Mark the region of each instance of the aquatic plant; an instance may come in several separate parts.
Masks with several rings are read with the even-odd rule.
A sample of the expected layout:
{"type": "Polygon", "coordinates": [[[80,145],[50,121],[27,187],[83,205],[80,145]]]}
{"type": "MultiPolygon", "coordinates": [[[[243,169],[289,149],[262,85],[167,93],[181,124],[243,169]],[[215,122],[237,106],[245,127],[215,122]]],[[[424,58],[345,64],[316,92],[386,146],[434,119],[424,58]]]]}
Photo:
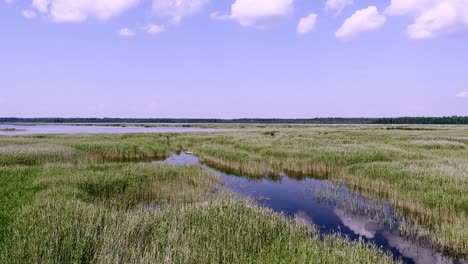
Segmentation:
{"type": "Polygon", "coordinates": [[[12,221],[9,235],[0,249],[0,263],[26,263],[30,262],[51,263],[151,263],[157,262],[174,263],[269,263],[273,262],[318,263],[393,263],[393,259],[378,248],[359,241],[351,242],[337,236],[331,236],[322,241],[314,227],[302,224],[299,220],[290,219],[242,198],[220,190],[219,179],[213,172],[193,165],[179,167],[154,163],[111,163],[72,164],[52,163],[32,167],[40,169],[34,177],[31,186],[35,191],[33,199],[24,203],[12,221]]]}
{"type": "MultiPolygon", "coordinates": [[[[464,126],[425,127],[421,129],[383,129],[379,126],[300,126],[288,125],[274,126],[243,125],[244,129],[214,133],[168,134],[88,135],[51,135],[0,137],[0,165],[7,168],[22,166],[39,171],[48,166],[70,166],[105,165],[110,162],[118,162],[125,165],[131,162],[163,158],[173,152],[186,149],[193,150],[202,160],[215,167],[233,170],[240,174],[264,176],[265,172],[275,175],[287,172],[300,178],[312,175],[343,183],[351,189],[373,197],[386,199],[420,229],[417,233],[429,236],[433,243],[453,255],[465,256],[468,251],[468,220],[468,137],[464,126]],[[274,136],[264,132],[277,131],[274,136]]],[[[19,199],[17,204],[11,207],[6,226],[10,225],[19,209],[28,204],[30,199],[19,199]]],[[[103,199],[100,195],[92,199],[86,188],[95,188],[80,186],[81,203],[89,205],[89,201],[103,199]]],[[[113,208],[122,202],[117,200],[99,205],[110,210],[120,210],[113,208]]],[[[49,183],[35,185],[33,190],[45,188],[49,183]]],[[[16,192],[10,188],[6,196],[16,192]]],[[[39,176],[38,183],[44,179],[39,176]]],[[[237,125],[228,125],[233,129],[237,125]]]]}

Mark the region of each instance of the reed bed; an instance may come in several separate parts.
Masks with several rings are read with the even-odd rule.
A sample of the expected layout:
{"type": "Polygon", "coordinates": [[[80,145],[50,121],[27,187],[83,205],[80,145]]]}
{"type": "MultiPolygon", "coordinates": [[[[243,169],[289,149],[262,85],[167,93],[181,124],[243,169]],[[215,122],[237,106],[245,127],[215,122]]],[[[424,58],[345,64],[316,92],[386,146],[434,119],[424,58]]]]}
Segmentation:
{"type": "MultiPolygon", "coordinates": [[[[396,129],[380,126],[250,126],[243,129],[216,133],[99,135],[53,135],[0,137],[0,166],[10,169],[18,166],[33,170],[51,172],[53,166],[64,173],[50,174],[59,179],[73,170],[87,172],[107,166],[116,174],[116,179],[107,179],[105,174],[85,177],[81,183],[73,183],[74,179],[83,174],[77,172],[52,192],[63,192],[66,197],[85,207],[93,206],[105,210],[117,211],[134,210],[149,200],[144,207],[161,208],[161,199],[171,204],[174,198],[167,198],[171,191],[177,194],[178,186],[190,186],[190,181],[172,185],[165,194],[159,195],[148,190],[156,188],[160,181],[147,176],[163,168],[135,168],[142,174],[135,177],[143,180],[140,184],[126,182],[125,168],[136,161],[161,159],[173,152],[188,149],[194,151],[201,160],[215,167],[241,174],[262,177],[267,173],[277,175],[286,172],[297,178],[312,176],[329,179],[346,184],[351,189],[373,197],[386,199],[412,222],[407,225],[419,228],[404,228],[403,232],[429,237],[434,244],[453,255],[467,257],[468,253],[468,182],[468,139],[466,126],[425,127],[421,129],[396,129]],[[150,186],[145,194],[140,196],[133,194],[143,186],[150,186]]],[[[46,177],[20,172],[18,180],[26,174],[25,186],[29,186],[32,178],[35,184],[31,188],[37,192],[35,200],[51,190],[47,187],[59,182],[46,177]]],[[[30,199],[20,198],[16,204],[6,205],[7,219],[2,226],[10,226],[19,209],[27,205],[30,199]]],[[[197,196],[196,203],[213,199],[210,189],[208,197],[197,192],[181,198],[182,204],[197,196]]],[[[15,192],[15,187],[5,189],[1,190],[9,195],[15,192]]],[[[174,202],[175,207],[183,205],[174,202]]]]}
{"type": "Polygon", "coordinates": [[[457,257],[468,257],[468,227],[462,223],[468,222],[468,142],[466,127],[433,127],[426,129],[387,130],[386,127],[306,127],[286,129],[282,128],[273,134],[257,130],[232,132],[222,137],[204,141],[195,147],[197,155],[205,162],[216,167],[263,178],[265,170],[276,175],[284,172],[300,178],[300,175],[331,179],[346,184],[353,190],[378,198],[387,199],[413,222],[412,226],[420,226],[414,232],[428,235],[435,246],[457,257]]]}
{"type": "Polygon", "coordinates": [[[305,224],[299,219],[291,219],[220,189],[220,178],[211,171],[195,166],[175,166],[140,161],[163,157],[174,151],[204,144],[217,135],[194,134],[189,136],[183,135],[153,135],[33,136],[0,138],[3,154],[0,160],[0,192],[8,203],[2,205],[2,218],[3,240],[0,244],[0,263],[286,263],[394,263],[392,257],[374,246],[361,241],[351,242],[337,235],[331,235],[321,239],[314,227],[305,224]]]}
{"type": "Polygon", "coordinates": [[[23,166],[0,166],[0,248],[8,235],[8,231],[12,222],[16,217],[18,212],[22,205],[30,201],[36,190],[33,188],[33,182],[40,170],[39,168],[33,167],[32,168],[23,166]]]}
{"type": "Polygon", "coordinates": [[[169,207],[163,210],[118,211],[76,200],[60,201],[52,203],[44,197],[33,206],[25,207],[15,226],[15,231],[10,249],[2,256],[10,263],[28,263],[32,262],[47,263],[286,263],[393,263],[392,258],[383,254],[378,248],[368,246],[361,242],[350,242],[338,236],[328,236],[322,242],[315,230],[296,221],[290,220],[267,209],[259,207],[250,202],[226,194],[202,203],[169,207]]]}

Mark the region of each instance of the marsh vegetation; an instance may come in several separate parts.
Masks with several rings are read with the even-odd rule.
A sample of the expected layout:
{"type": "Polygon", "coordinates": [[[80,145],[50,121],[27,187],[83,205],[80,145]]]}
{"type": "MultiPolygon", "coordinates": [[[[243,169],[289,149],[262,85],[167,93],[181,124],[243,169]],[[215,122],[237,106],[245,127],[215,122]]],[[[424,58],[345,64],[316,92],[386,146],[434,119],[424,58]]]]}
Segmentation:
{"type": "Polygon", "coordinates": [[[260,178],[267,172],[273,177],[282,173],[298,178],[314,175],[340,183],[364,196],[385,199],[408,220],[408,229],[402,227],[402,232],[412,236],[423,236],[444,253],[458,257],[466,257],[468,250],[468,207],[468,135],[465,127],[434,128],[430,130],[392,130],[375,126],[289,127],[279,126],[265,128],[249,127],[242,130],[212,133],[167,134],[83,135],[37,135],[0,137],[1,260],[10,263],[40,262],[47,263],[183,262],[230,263],[258,262],[335,263],[391,263],[395,259],[375,246],[359,241],[350,241],[338,235],[320,236],[315,227],[306,225],[299,219],[287,217],[223,189],[222,179],[211,171],[192,165],[177,166],[144,162],[164,159],[174,152],[190,149],[205,163],[223,170],[260,178]]]}
{"type": "Polygon", "coordinates": [[[13,132],[24,131],[26,130],[15,128],[0,128],[0,132],[13,132]]]}

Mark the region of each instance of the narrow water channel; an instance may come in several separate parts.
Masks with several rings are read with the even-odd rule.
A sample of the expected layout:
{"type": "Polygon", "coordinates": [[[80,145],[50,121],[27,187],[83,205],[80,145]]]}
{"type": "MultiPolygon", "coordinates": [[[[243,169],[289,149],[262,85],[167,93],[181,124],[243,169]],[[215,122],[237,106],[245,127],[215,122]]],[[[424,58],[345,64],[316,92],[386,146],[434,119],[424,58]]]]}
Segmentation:
{"type": "Polygon", "coordinates": [[[427,264],[436,263],[467,263],[464,261],[451,259],[432,249],[429,243],[423,241],[404,239],[398,231],[398,224],[401,218],[397,216],[389,203],[368,198],[352,192],[344,186],[337,186],[329,180],[319,180],[312,177],[300,179],[291,178],[286,175],[273,179],[267,177],[260,179],[246,176],[230,175],[201,163],[195,155],[187,154],[182,152],[178,154],[174,154],[162,162],[175,165],[195,164],[213,170],[223,178],[225,186],[232,191],[249,197],[255,200],[260,204],[291,217],[298,217],[316,227],[321,234],[340,233],[354,240],[360,239],[367,242],[372,242],[393,255],[395,259],[400,259],[405,263],[427,264]]]}

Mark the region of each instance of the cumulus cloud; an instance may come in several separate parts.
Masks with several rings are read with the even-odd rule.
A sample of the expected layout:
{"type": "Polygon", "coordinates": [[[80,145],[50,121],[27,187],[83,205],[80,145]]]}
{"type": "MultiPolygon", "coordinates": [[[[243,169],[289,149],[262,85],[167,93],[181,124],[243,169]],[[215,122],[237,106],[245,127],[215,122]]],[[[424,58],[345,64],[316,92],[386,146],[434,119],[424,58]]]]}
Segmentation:
{"type": "Polygon", "coordinates": [[[205,5],[209,3],[209,0],[153,0],[152,12],[156,15],[162,17],[169,17],[173,22],[178,23],[182,20],[183,17],[198,13],[203,9],[205,5]]]}
{"type": "Polygon", "coordinates": [[[364,33],[373,31],[379,28],[384,25],[386,21],[386,17],[380,14],[376,6],[369,6],[368,8],[356,11],[352,16],[345,20],[342,26],[336,31],[335,36],[342,39],[350,39],[364,33]]]}
{"type": "Polygon", "coordinates": [[[468,91],[463,91],[459,92],[456,96],[456,97],[461,98],[468,98],[468,91]]]}
{"type": "Polygon", "coordinates": [[[117,31],[119,32],[117,32],[119,36],[128,37],[133,37],[135,35],[134,31],[128,28],[123,28],[121,29],[117,31]]]}
{"type": "Polygon", "coordinates": [[[35,12],[32,10],[23,10],[21,13],[23,17],[27,18],[28,19],[32,19],[36,17],[36,12],[35,12]]]}
{"type": "Polygon", "coordinates": [[[100,20],[107,20],[122,13],[126,10],[138,4],[140,0],[33,0],[32,5],[35,8],[40,12],[49,15],[55,22],[80,22],[92,18],[100,20]]]}
{"type": "Polygon", "coordinates": [[[385,13],[393,15],[400,15],[415,14],[415,15],[419,13],[424,9],[428,8],[436,1],[434,0],[391,0],[391,5],[386,8],[385,13]]]}
{"type": "Polygon", "coordinates": [[[313,14],[313,13],[309,15],[300,19],[299,24],[298,22],[297,31],[298,33],[303,35],[307,34],[314,29],[316,24],[317,18],[317,14],[313,14]]]}
{"type": "Polygon", "coordinates": [[[325,8],[326,11],[330,11],[335,12],[338,14],[342,12],[344,9],[346,7],[354,4],[354,0],[327,0],[325,8]]]}
{"type": "Polygon", "coordinates": [[[231,7],[231,13],[228,15],[221,15],[216,12],[211,14],[211,18],[220,20],[231,19],[236,20],[241,26],[264,26],[267,24],[280,18],[286,17],[292,13],[294,9],[294,0],[236,0],[231,7]]]}
{"type": "Polygon", "coordinates": [[[411,16],[415,18],[414,22],[407,27],[406,32],[411,39],[420,39],[435,38],[443,36],[450,36],[462,33],[468,32],[468,0],[392,0],[390,5],[386,9],[385,13],[389,15],[400,16],[411,16]]]}
{"type": "Polygon", "coordinates": [[[32,6],[36,8],[39,12],[43,12],[44,13],[48,12],[48,10],[51,0],[33,0],[32,2],[32,6]]]}
{"type": "Polygon", "coordinates": [[[149,25],[145,27],[146,34],[147,33],[153,35],[159,34],[165,30],[165,27],[162,25],[153,24],[149,24],[149,25]]]}

